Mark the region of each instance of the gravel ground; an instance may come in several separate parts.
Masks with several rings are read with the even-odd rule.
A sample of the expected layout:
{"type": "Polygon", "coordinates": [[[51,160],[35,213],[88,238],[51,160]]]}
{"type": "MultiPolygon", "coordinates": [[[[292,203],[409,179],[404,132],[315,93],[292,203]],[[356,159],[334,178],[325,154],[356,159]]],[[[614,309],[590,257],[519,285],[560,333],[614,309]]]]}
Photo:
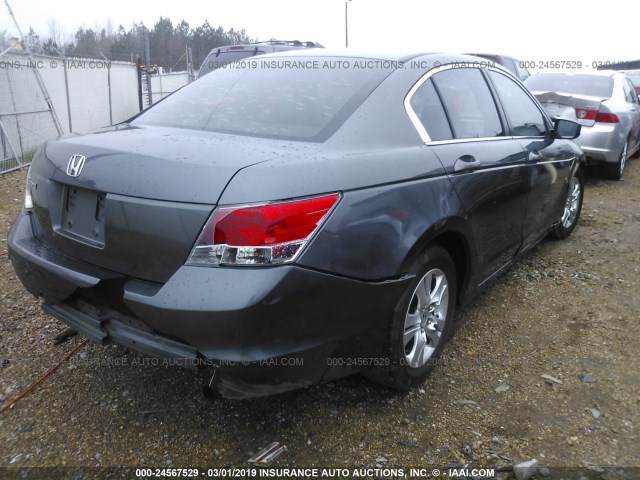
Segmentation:
{"type": "MultiPolygon", "coordinates": [[[[631,160],[621,183],[589,176],[580,224],[567,241],[545,241],[459,314],[456,334],[446,347],[442,363],[421,389],[403,394],[380,387],[358,376],[279,396],[244,401],[208,400],[201,395],[202,374],[170,366],[144,364],[145,358],[119,347],[103,347],[87,342],[68,362],[0,417],[0,467],[51,466],[246,467],[249,456],[275,440],[288,448],[272,465],[276,467],[402,468],[459,465],[505,467],[534,458],[543,466],[552,467],[592,467],[583,471],[600,475],[599,467],[640,467],[638,432],[640,397],[640,339],[639,312],[640,160],[631,160]]],[[[0,176],[0,405],[6,404],[84,339],[79,335],[58,346],[52,339],[67,328],[41,311],[39,303],[21,287],[4,252],[8,227],[21,206],[25,171],[0,176]]],[[[640,469],[623,475],[639,479],[640,469]]]]}

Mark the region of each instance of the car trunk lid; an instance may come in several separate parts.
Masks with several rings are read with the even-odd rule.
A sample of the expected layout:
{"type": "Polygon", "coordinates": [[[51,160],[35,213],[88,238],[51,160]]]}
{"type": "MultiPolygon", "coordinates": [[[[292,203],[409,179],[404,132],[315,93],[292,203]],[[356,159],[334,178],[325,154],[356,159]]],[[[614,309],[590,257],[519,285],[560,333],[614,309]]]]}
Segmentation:
{"type": "Polygon", "coordinates": [[[603,102],[609,98],[551,92],[533,92],[533,93],[549,115],[553,118],[561,118],[573,120],[584,126],[590,127],[594,125],[596,116],[603,102]]]}
{"type": "Polygon", "coordinates": [[[160,283],[164,282],[183,264],[202,228],[228,182],[240,169],[278,156],[277,147],[265,148],[265,140],[217,134],[150,127],[113,129],[99,133],[49,142],[43,153],[35,159],[31,171],[34,229],[38,239],[62,254],[124,275],[160,283]],[[85,158],[79,172],[79,155],[85,158]]]}

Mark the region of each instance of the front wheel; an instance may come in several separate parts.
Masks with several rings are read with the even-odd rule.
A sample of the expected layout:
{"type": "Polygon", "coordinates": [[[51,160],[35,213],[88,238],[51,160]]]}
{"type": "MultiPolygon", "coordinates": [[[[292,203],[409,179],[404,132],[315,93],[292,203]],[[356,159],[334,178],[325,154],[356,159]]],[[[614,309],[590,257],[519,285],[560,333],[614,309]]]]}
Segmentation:
{"type": "Polygon", "coordinates": [[[568,237],[574,229],[577,224],[580,214],[582,206],[584,193],[584,178],[582,172],[578,171],[570,180],[562,216],[560,221],[556,227],[551,231],[550,235],[557,239],[563,239],[568,237]]]}
{"type": "Polygon", "coordinates": [[[416,260],[408,272],[416,276],[397,304],[391,324],[388,344],[390,365],[368,372],[368,376],[382,384],[398,389],[405,390],[423,383],[428,375],[434,367],[451,330],[455,311],[456,295],[456,272],[454,263],[446,250],[438,246],[431,246],[416,260]]]}

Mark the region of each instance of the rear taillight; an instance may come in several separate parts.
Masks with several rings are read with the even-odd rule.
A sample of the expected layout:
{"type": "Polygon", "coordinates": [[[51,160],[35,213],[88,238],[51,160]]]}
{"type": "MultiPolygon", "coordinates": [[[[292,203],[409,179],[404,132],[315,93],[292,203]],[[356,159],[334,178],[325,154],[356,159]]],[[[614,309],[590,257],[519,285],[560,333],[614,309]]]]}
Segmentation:
{"type": "Polygon", "coordinates": [[[595,120],[598,112],[596,110],[586,109],[580,109],[576,108],[576,117],[580,120],[595,120]]]}
{"type": "Polygon", "coordinates": [[[617,115],[616,115],[612,113],[598,113],[595,119],[596,122],[603,123],[619,123],[619,119],[618,119],[617,115]]]}
{"type": "Polygon", "coordinates": [[[582,120],[593,120],[600,123],[619,123],[619,119],[615,114],[609,113],[602,113],[595,110],[589,109],[581,109],[575,108],[577,119],[582,120]]]}
{"type": "Polygon", "coordinates": [[[267,204],[216,208],[212,214],[199,237],[186,264],[207,266],[224,264],[231,265],[261,265],[278,264],[292,261],[317,230],[341,197],[337,193],[324,196],[267,204]]]}

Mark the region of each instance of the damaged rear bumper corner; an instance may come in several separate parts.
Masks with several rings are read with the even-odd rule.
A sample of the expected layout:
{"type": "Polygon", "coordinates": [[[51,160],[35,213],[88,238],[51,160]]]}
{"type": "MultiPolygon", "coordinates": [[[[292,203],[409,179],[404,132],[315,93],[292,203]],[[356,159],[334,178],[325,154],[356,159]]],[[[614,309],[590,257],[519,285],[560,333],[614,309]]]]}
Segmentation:
{"type": "Polygon", "coordinates": [[[329,360],[340,357],[374,357],[387,340],[388,324],[397,302],[410,280],[408,276],[375,282],[364,282],[292,265],[264,268],[228,268],[180,267],[165,284],[153,284],[112,272],[66,257],[34,239],[29,214],[23,212],[13,224],[8,239],[10,259],[20,279],[28,291],[44,300],[46,312],[97,342],[103,344],[118,344],[153,357],[169,359],[178,365],[189,368],[214,367],[216,372],[216,387],[225,397],[240,398],[278,393],[338,378],[358,371],[329,360]],[[106,292],[115,303],[95,302],[96,298],[106,298],[106,292]]]}

